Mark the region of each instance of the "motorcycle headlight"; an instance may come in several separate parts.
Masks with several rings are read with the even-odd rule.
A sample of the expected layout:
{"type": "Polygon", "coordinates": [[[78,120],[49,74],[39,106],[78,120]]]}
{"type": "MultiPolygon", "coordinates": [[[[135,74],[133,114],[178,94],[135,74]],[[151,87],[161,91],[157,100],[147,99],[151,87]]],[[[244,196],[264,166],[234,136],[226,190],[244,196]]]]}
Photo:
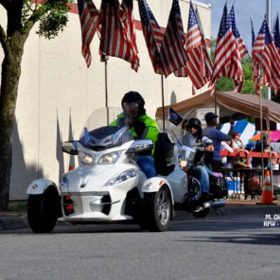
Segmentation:
{"type": "Polygon", "coordinates": [[[99,159],[97,163],[100,164],[112,164],[114,163],[119,159],[122,152],[123,151],[115,151],[117,152],[113,152],[102,155],[99,159]]]}
{"type": "Polygon", "coordinates": [[[104,185],[107,186],[111,186],[122,183],[123,182],[129,179],[136,177],[137,174],[135,170],[131,169],[132,170],[128,170],[113,178],[104,185]]]}
{"type": "Polygon", "coordinates": [[[87,165],[91,165],[93,163],[94,159],[92,156],[92,155],[89,154],[84,152],[79,152],[79,161],[83,164],[87,165]]]}

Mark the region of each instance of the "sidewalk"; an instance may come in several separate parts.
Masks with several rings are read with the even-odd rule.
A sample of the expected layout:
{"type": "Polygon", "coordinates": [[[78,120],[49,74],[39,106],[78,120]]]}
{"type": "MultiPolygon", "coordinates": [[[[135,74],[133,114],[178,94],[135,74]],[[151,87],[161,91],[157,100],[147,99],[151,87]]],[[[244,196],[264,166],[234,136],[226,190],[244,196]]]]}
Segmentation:
{"type": "MultiPolygon", "coordinates": [[[[260,205],[258,200],[238,200],[232,199],[225,202],[226,206],[221,208],[213,209],[210,211],[215,215],[223,216],[246,215],[260,215],[260,217],[264,217],[265,214],[272,214],[272,215],[276,214],[280,215],[280,200],[274,201],[274,205],[260,205]]],[[[25,212],[0,212],[0,231],[12,230],[28,228],[28,224],[27,217],[25,212]]],[[[183,211],[179,211],[178,217],[183,217],[190,214],[183,211]]]]}
{"type": "Polygon", "coordinates": [[[26,228],[28,227],[27,216],[26,218],[26,213],[8,212],[0,212],[0,231],[8,230],[12,230],[26,228]]]}

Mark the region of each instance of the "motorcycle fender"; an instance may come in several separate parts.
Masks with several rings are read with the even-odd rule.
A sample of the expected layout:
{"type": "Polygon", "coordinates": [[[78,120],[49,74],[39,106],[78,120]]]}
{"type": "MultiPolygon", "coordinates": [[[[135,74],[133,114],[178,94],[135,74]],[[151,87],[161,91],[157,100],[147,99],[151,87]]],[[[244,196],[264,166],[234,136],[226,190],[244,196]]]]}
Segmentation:
{"type": "Polygon", "coordinates": [[[52,186],[56,188],[58,192],[59,195],[60,193],[60,192],[57,186],[53,181],[46,179],[40,178],[42,179],[37,179],[31,182],[28,187],[26,193],[29,195],[36,195],[43,194],[44,192],[48,187],[52,186]]]}
{"type": "Polygon", "coordinates": [[[174,200],[172,190],[170,185],[167,180],[164,179],[159,177],[154,177],[146,180],[143,184],[141,188],[141,191],[144,193],[151,193],[159,191],[160,188],[165,185],[169,188],[170,193],[172,201],[173,206],[174,204],[174,200]]]}

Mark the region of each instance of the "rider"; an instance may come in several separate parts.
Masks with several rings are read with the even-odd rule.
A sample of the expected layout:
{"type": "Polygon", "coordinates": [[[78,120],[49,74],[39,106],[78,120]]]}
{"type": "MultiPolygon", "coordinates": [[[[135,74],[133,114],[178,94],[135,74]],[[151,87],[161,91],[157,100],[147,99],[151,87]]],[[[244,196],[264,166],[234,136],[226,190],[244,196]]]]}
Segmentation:
{"type": "MultiPolygon", "coordinates": [[[[210,185],[209,176],[209,172],[210,172],[201,162],[201,153],[198,149],[195,154],[199,156],[198,157],[196,156],[194,160],[194,165],[189,171],[187,167],[183,169],[187,172],[190,172],[195,178],[199,180],[201,188],[201,198],[204,202],[205,201],[211,200],[212,196],[209,192],[210,185]]],[[[201,123],[199,119],[197,118],[190,118],[186,126],[186,133],[183,138],[182,140],[182,144],[189,147],[193,148],[197,148],[195,147],[202,142],[202,132],[201,123]]]]}
{"type": "MultiPolygon", "coordinates": [[[[123,96],[121,103],[123,112],[118,115],[116,120],[111,123],[112,126],[119,126],[117,127],[129,126],[132,136],[136,139],[143,139],[152,140],[154,146],[157,140],[159,129],[157,124],[155,120],[148,116],[144,107],[145,103],[144,99],[138,92],[134,91],[129,91],[123,96]]],[[[155,177],[157,175],[154,164],[154,160],[152,155],[139,155],[137,159],[137,163],[141,170],[143,171],[147,178],[155,177]]]]}

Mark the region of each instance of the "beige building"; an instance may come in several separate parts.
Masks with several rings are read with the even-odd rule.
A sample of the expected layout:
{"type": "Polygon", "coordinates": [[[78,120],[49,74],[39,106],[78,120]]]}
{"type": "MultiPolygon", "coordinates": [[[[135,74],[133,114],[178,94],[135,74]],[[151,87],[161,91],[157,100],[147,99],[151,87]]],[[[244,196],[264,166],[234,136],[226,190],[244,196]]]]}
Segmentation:
{"type": "MultiPolygon", "coordinates": [[[[92,64],[88,70],[81,54],[81,35],[79,18],[74,5],[69,15],[68,27],[54,41],[38,37],[34,28],[26,44],[22,64],[22,73],[19,88],[14,129],[13,162],[10,195],[10,200],[21,200],[27,198],[25,192],[28,185],[33,179],[44,177],[57,182],[61,173],[68,170],[69,156],[61,154],[61,142],[68,140],[70,133],[74,138],[78,138],[89,115],[95,110],[105,106],[105,86],[104,63],[100,62],[98,51],[99,43],[99,37],[95,36],[91,45],[92,64]]],[[[156,108],[161,105],[161,77],[153,72],[141,28],[137,2],[135,1],[134,15],[137,22],[137,39],[140,61],[140,67],[137,73],[131,70],[129,63],[117,58],[110,57],[108,63],[108,106],[119,107],[121,99],[124,93],[130,90],[135,90],[140,92],[146,100],[146,108],[149,115],[154,116],[156,108]]],[[[191,96],[191,84],[188,78],[177,78],[171,75],[164,80],[165,105],[185,99],[191,96]]],[[[166,27],[172,0],[147,0],[160,26],[166,27]]],[[[210,40],[211,22],[211,6],[193,1],[197,5],[200,15],[206,38],[210,40]]],[[[187,28],[189,1],[181,0],[180,4],[185,32],[187,28]]],[[[5,27],[6,19],[5,11],[0,5],[0,24],[5,27]]],[[[100,0],[93,0],[96,6],[100,6],[100,0]]],[[[0,59],[3,59],[3,52],[0,48],[0,59]]]]}

